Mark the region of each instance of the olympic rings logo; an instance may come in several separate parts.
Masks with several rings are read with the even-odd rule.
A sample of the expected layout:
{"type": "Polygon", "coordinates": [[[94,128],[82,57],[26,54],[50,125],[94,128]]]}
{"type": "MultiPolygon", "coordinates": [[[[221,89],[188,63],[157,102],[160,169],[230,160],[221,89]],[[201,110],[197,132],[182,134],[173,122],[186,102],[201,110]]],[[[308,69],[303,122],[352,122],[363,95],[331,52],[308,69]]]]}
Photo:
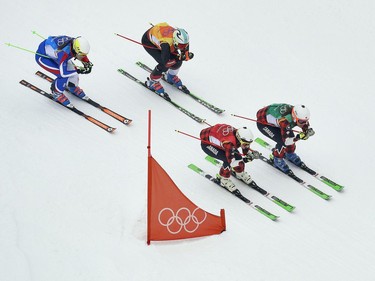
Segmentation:
{"type": "Polygon", "coordinates": [[[285,114],[287,111],[288,107],[286,105],[282,105],[280,108],[280,111],[281,115],[285,115],[285,114]]]}
{"type": "Polygon", "coordinates": [[[227,136],[233,132],[234,130],[235,129],[231,126],[227,126],[226,128],[220,127],[219,130],[222,129],[222,134],[223,136],[227,136]]]}
{"type": "Polygon", "coordinates": [[[159,212],[158,219],[161,225],[166,227],[169,233],[174,234],[178,234],[183,230],[189,233],[194,233],[202,223],[206,220],[207,216],[206,212],[202,210],[203,214],[203,218],[199,219],[197,213],[201,209],[197,207],[192,213],[188,208],[182,206],[176,213],[170,208],[164,208],[159,212]]]}

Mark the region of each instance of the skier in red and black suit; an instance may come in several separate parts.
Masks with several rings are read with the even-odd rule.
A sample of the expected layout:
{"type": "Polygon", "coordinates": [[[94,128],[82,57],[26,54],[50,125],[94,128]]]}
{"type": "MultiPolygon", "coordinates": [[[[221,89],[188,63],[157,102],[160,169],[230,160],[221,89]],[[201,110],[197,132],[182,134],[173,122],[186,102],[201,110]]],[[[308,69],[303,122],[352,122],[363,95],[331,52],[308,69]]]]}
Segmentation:
{"type": "Polygon", "coordinates": [[[245,162],[251,161],[255,159],[259,158],[259,152],[250,150],[250,144],[253,140],[253,135],[251,131],[245,127],[237,129],[228,124],[218,124],[202,130],[200,134],[201,144],[202,150],[207,154],[223,162],[223,164],[217,176],[220,181],[220,185],[232,192],[236,190],[236,188],[232,181],[230,180],[231,172],[235,172],[237,177],[248,184],[252,181],[251,177],[245,170],[245,162]],[[239,151],[241,147],[244,157],[243,158],[239,151]]]}
{"type": "Polygon", "coordinates": [[[293,106],[288,104],[272,104],[261,109],[257,113],[257,126],[261,133],[276,142],[276,145],[272,153],[274,165],[285,173],[289,172],[290,168],[285,162],[284,157],[298,166],[304,165],[300,158],[295,152],[296,146],[295,144],[299,139],[306,140],[311,136],[315,134],[314,130],[310,126],[309,122],[310,116],[310,111],[303,105],[297,105],[293,106]],[[296,126],[301,128],[302,132],[296,135],[295,135],[292,129],[296,126]]]}

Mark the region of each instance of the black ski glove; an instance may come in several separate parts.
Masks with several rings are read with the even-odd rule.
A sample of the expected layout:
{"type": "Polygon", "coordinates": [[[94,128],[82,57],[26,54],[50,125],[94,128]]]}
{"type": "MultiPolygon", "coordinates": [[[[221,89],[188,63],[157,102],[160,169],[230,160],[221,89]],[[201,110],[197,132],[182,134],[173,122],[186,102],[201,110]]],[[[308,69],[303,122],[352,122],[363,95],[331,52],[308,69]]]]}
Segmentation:
{"type": "Polygon", "coordinates": [[[294,140],[297,141],[303,139],[301,140],[306,140],[310,137],[309,136],[307,133],[301,132],[297,134],[294,140]]]}
{"type": "Polygon", "coordinates": [[[315,130],[314,132],[313,128],[308,128],[306,132],[307,136],[308,134],[310,138],[312,136],[315,134],[315,130]]]}
{"type": "Polygon", "coordinates": [[[186,52],[180,54],[178,57],[180,61],[187,61],[193,58],[194,56],[195,55],[191,52],[186,51],[186,52]]]}
{"type": "Polygon", "coordinates": [[[253,161],[255,159],[259,159],[261,154],[260,152],[253,150],[254,151],[249,151],[245,157],[244,156],[243,160],[245,163],[253,161]]]}
{"type": "Polygon", "coordinates": [[[79,67],[77,70],[77,73],[80,74],[87,74],[91,73],[91,72],[93,65],[91,62],[81,62],[83,63],[83,67],[79,67]]]}

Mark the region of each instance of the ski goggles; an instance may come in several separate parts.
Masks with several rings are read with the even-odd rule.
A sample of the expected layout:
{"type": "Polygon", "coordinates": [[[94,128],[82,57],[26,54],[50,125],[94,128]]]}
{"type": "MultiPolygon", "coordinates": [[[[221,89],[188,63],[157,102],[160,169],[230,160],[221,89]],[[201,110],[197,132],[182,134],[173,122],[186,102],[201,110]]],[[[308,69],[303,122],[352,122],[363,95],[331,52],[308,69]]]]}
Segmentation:
{"type": "Polygon", "coordinates": [[[304,125],[307,124],[308,120],[309,119],[301,119],[297,117],[293,109],[292,111],[292,116],[296,123],[300,125],[304,125]]]}
{"type": "Polygon", "coordinates": [[[186,50],[189,44],[189,43],[185,44],[177,44],[176,47],[180,50],[186,50]]]}
{"type": "Polygon", "coordinates": [[[308,120],[297,119],[296,122],[297,124],[304,125],[308,123],[308,120]]]}
{"type": "Polygon", "coordinates": [[[243,139],[239,139],[239,141],[242,147],[243,146],[250,146],[251,142],[248,141],[243,139]]]}

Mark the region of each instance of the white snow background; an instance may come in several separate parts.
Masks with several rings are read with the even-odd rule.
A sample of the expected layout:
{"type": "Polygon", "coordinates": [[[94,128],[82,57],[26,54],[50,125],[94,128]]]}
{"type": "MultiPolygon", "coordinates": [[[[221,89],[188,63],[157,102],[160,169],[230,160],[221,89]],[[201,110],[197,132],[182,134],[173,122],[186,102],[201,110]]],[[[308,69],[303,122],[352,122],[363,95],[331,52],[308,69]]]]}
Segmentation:
{"type": "MultiPolygon", "coordinates": [[[[91,75],[81,75],[80,85],[92,99],[134,120],[128,127],[86,103],[70,95],[72,103],[87,114],[118,128],[114,134],[109,134],[82,118],[19,84],[22,78],[48,91],[50,85],[33,74],[41,68],[35,63],[33,54],[3,45],[1,50],[0,151],[0,281],[207,280],[309,281],[324,280],[356,281],[374,280],[375,240],[374,175],[373,121],[375,58],[375,2],[370,0],[262,1],[249,0],[217,1],[46,1],[2,1],[0,15],[0,40],[35,51],[42,40],[30,31],[35,30],[44,36],[53,35],[85,36],[91,44],[90,60],[95,64],[91,75]],[[120,66],[144,81],[148,75],[134,63],[140,60],[154,68],[155,63],[142,47],[113,34],[118,33],[139,41],[151,23],[163,22],[188,30],[195,58],[184,64],[180,72],[181,79],[197,95],[227,110],[221,117],[165,84],[173,100],[212,123],[224,123],[251,128],[256,136],[261,136],[253,122],[230,116],[236,114],[253,118],[259,108],[274,102],[303,103],[311,110],[311,123],[317,135],[298,143],[297,150],[305,162],[322,174],[346,186],[340,194],[303,171],[295,169],[296,175],[334,197],[328,203],[259,160],[247,165],[247,170],[261,187],[296,206],[295,213],[288,213],[255,191],[237,183],[243,194],[280,217],[279,222],[272,222],[236,198],[187,168],[191,162],[214,174],[219,170],[205,160],[198,141],[175,132],[176,128],[197,137],[205,125],[196,123],[158,97],[117,72],[120,66]],[[218,215],[221,208],[226,210],[227,231],[220,235],[194,239],[146,244],[147,140],[147,112],[152,109],[152,154],[187,197],[204,210],[218,215]]],[[[270,153],[254,144],[264,155],[270,153]]]]}

